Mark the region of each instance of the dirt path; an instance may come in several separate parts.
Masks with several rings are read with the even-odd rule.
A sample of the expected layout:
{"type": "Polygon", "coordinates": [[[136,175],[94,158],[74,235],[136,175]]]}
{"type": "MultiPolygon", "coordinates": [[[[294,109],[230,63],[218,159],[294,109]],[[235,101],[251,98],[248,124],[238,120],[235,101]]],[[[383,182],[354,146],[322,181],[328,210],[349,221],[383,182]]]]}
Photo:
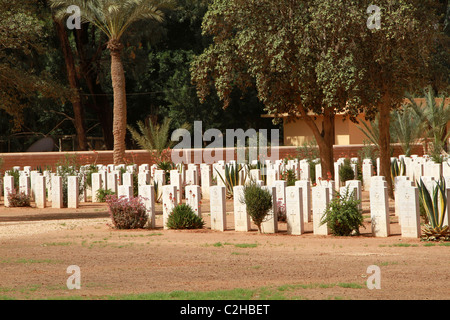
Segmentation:
{"type": "MultiPolygon", "coordinates": [[[[119,231],[111,228],[106,206],[102,204],[82,204],[80,208],[75,210],[4,208],[0,202],[0,297],[27,299],[78,296],[85,298],[94,298],[98,296],[183,290],[194,291],[224,290],[237,288],[258,289],[265,287],[268,291],[302,299],[449,299],[450,268],[450,247],[437,244],[431,246],[417,239],[401,238],[397,218],[391,214],[391,236],[387,238],[373,238],[368,222],[360,237],[315,236],[312,232],[312,223],[305,224],[306,233],[301,236],[286,235],[286,223],[279,222],[280,233],[274,234],[258,234],[255,227],[249,232],[234,232],[233,227],[232,202],[227,204],[227,224],[230,230],[221,233],[209,230],[208,204],[203,205],[204,218],[207,224],[203,230],[182,231],[162,229],[162,217],[157,207],[156,229],[119,231]],[[66,283],[69,276],[65,270],[72,264],[81,268],[81,290],[68,290],[66,283]],[[381,290],[369,290],[365,283],[369,276],[366,269],[371,265],[378,265],[381,271],[381,290]]],[[[368,203],[366,199],[363,204],[366,217],[368,203]]]]}

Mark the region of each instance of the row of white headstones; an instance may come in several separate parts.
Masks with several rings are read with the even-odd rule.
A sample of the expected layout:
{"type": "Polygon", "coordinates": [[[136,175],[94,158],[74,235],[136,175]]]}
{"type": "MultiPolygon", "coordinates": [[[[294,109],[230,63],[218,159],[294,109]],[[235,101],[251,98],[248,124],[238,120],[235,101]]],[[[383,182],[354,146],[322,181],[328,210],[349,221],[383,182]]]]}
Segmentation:
{"type": "MultiPolygon", "coordinates": [[[[335,173],[335,180],[325,180],[316,174],[316,183],[311,186],[310,180],[309,163],[305,160],[297,160],[266,162],[266,187],[261,177],[261,170],[244,167],[240,174],[248,182],[250,177],[260,185],[270,191],[273,197],[273,206],[262,226],[262,231],[266,233],[274,233],[278,231],[278,209],[285,209],[288,233],[298,235],[304,234],[304,223],[313,222],[313,233],[319,235],[327,235],[331,232],[327,226],[319,224],[324,212],[337,191],[343,194],[347,191],[357,199],[362,201],[362,190],[370,190],[370,208],[372,232],[374,236],[385,237],[390,235],[390,223],[387,184],[383,176],[373,176],[371,160],[365,159],[362,166],[364,184],[359,180],[350,180],[342,184],[339,180],[339,175],[335,173]],[[288,187],[286,181],[280,180],[280,172],[286,169],[294,170],[296,178],[295,186],[288,187]]],[[[157,198],[162,198],[163,214],[163,226],[166,227],[167,218],[176,204],[181,203],[184,197],[186,203],[192,207],[195,213],[201,216],[201,199],[210,199],[211,230],[226,231],[226,192],[225,185],[219,175],[224,176],[226,163],[222,161],[212,165],[203,164],[199,165],[189,164],[170,171],[170,185],[165,185],[165,175],[163,170],[158,170],[155,165],[128,166],[98,165],[98,173],[92,173],[92,188],[79,194],[79,176],[68,177],[68,208],[77,208],[80,201],[86,201],[88,192],[92,195],[92,202],[97,202],[96,192],[100,189],[110,189],[119,196],[133,197],[133,174],[138,174],[138,191],[148,212],[152,227],[155,227],[155,203],[157,198]],[[160,186],[155,196],[154,181],[160,186]],[[217,180],[217,185],[212,185],[212,179],[217,180]],[[126,172],[121,174],[123,167],[126,172]]],[[[402,237],[420,237],[420,212],[418,190],[414,182],[419,176],[431,191],[446,164],[436,164],[425,157],[405,158],[407,176],[395,177],[395,213],[399,218],[402,237]],[[436,175],[423,176],[431,172],[436,175]],[[439,165],[441,172],[435,170],[439,165]],[[412,178],[407,175],[412,172],[412,178]]],[[[32,171],[30,167],[16,168],[20,172],[19,190],[31,195],[38,208],[46,208],[46,192],[53,208],[62,208],[62,177],[48,171],[32,171]]],[[[234,225],[236,231],[249,231],[251,223],[244,204],[240,201],[243,193],[243,185],[234,186],[234,225]]],[[[6,174],[3,180],[5,196],[14,186],[13,177],[6,174]]],[[[339,171],[344,159],[339,159],[335,164],[335,172],[339,171]]],[[[352,158],[352,165],[357,175],[356,164],[357,158],[352,158]]],[[[316,164],[316,172],[321,172],[320,164],[316,164]]],[[[5,206],[9,206],[7,197],[3,197],[5,206]]],[[[449,214],[447,213],[444,225],[448,224],[449,214]]],[[[237,165],[234,161],[227,165],[237,165]]]]}

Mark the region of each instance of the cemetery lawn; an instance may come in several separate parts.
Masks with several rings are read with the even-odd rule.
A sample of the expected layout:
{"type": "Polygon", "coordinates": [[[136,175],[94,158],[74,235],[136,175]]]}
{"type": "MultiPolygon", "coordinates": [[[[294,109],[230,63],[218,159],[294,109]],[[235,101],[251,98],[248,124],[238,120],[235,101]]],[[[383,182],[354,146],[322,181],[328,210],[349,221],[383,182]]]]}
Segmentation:
{"type": "MultiPolygon", "coordinates": [[[[393,211],[394,203],[390,202],[391,214],[391,236],[386,238],[372,237],[368,218],[358,237],[314,236],[312,222],[305,224],[305,234],[301,236],[286,235],[286,223],[279,222],[280,233],[274,234],[259,234],[254,224],[251,232],[235,232],[233,228],[232,201],[227,201],[227,223],[229,230],[224,232],[210,231],[209,201],[203,201],[202,210],[206,224],[203,230],[162,230],[162,207],[157,207],[156,229],[124,230],[111,229],[106,204],[81,203],[79,209],[4,208],[0,201],[0,299],[148,299],[152,300],[189,299],[235,299],[242,300],[291,299],[325,300],[330,299],[433,299],[449,299],[450,267],[450,243],[429,243],[401,237],[398,220],[393,211]],[[70,275],[66,269],[71,265],[78,265],[81,271],[81,289],[68,290],[66,283],[70,275]],[[381,289],[368,290],[366,282],[371,276],[366,269],[375,264],[381,269],[381,289]]],[[[368,193],[363,192],[364,215],[368,217],[368,193]]]]}

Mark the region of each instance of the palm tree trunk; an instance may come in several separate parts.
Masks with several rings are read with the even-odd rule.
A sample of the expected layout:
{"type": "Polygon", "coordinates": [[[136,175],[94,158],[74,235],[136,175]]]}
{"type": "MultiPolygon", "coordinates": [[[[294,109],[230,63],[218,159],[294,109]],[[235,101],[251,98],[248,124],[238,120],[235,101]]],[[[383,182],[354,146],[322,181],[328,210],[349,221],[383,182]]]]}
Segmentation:
{"type": "Polygon", "coordinates": [[[113,106],[113,124],[114,146],[113,157],[115,166],[116,165],[124,163],[125,152],[126,148],[125,141],[127,119],[126,92],[124,71],[121,56],[123,46],[117,39],[111,39],[108,43],[108,48],[111,53],[111,75],[114,101],[113,106]]]}

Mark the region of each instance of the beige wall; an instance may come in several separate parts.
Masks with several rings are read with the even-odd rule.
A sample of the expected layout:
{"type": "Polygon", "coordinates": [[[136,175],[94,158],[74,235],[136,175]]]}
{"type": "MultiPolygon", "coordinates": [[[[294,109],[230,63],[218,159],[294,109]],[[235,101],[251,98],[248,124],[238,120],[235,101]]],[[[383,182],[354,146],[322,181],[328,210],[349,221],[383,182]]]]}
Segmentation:
{"type": "MultiPolygon", "coordinates": [[[[335,145],[340,145],[363,144],[364,140],[368,140],[362,131],[358,128],[356,124],[352,122],[348,119],[344,119],[343,115],[337,115],[335,121],[335,145]]],[[[306,141],[310,141],[314,139],[312,132],[302,119],[288,122],[284,119],[284,146],[301,146],[306,141]]],[[[318,128],[322,128],[321,120],[319,116],[315,121],[318,128]]],[[[356,119],[360,120],[364,120],[364,115],[361,115],[356,119]]]]}

